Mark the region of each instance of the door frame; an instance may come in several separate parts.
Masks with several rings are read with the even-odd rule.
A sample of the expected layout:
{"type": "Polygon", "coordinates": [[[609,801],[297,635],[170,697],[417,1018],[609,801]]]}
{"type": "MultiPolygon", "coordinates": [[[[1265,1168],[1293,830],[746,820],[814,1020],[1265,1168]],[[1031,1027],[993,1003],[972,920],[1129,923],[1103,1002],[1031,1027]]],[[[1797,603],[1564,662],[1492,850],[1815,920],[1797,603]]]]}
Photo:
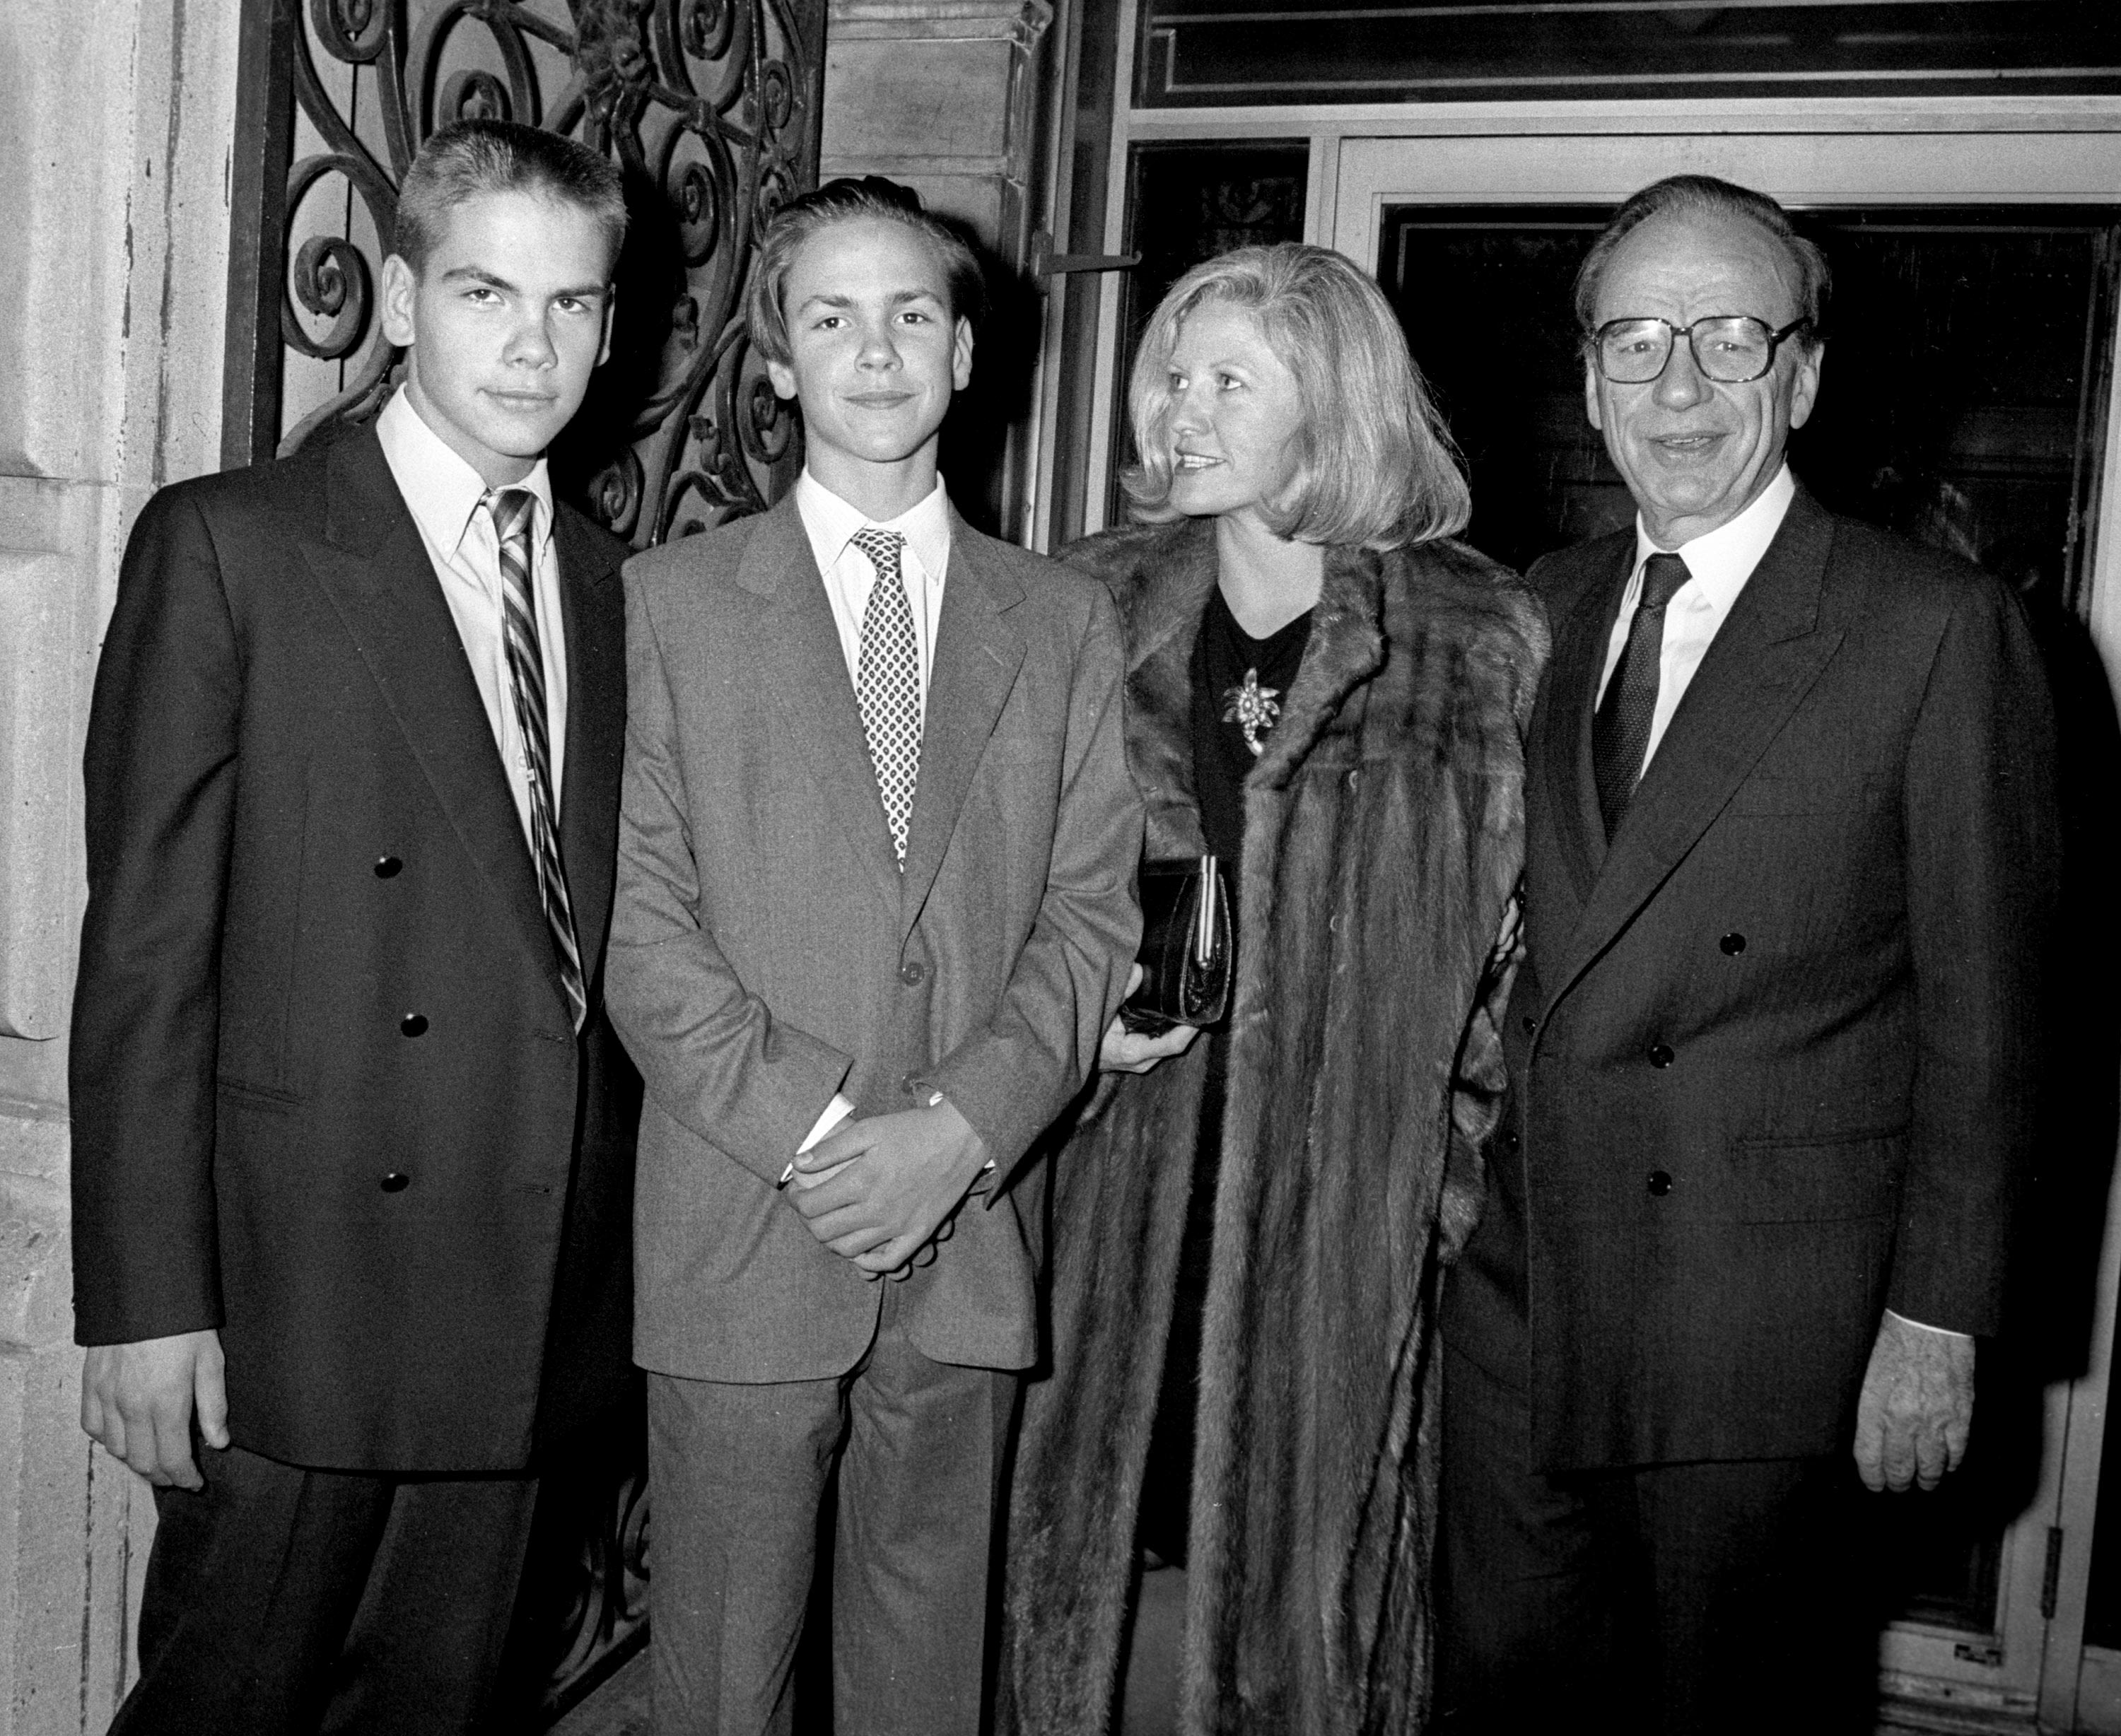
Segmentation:
{"type": "MultiPolygon", "coordinates": [[[[2121,222],[2121,103],[1924,100],[1598,105],[1603,113],[1485,117],[1487,126],[1457,124],[1341,128],[1314,157],[1312,184],[1322,196],[1307,219],[1307,235],[1377,271],[1384,208],[1404,204],[1616,204],[1640,186],[1672,173],[1710,174],[1766,191],[1794,210],[1876,204],[2109,205],[2121,222]]],[[[2121,1732],[2121,1654],[2086,1654],[2083,1632],[2121,1250],[2121,1189],[2110,1198],[2089,1372],[2045,1393],[2041,1478],[2030,1504],[2005,1533],[1993,1649],[1956,1630],[1918,1623],[1895,1623],[1881,1643],[1881,1669],[1900,1701],[2051,1728],[2121,1732]]],[[[2121,392],[2109,398],[2086,614],[2119,696],[2121,675],[2121,392]]]]}

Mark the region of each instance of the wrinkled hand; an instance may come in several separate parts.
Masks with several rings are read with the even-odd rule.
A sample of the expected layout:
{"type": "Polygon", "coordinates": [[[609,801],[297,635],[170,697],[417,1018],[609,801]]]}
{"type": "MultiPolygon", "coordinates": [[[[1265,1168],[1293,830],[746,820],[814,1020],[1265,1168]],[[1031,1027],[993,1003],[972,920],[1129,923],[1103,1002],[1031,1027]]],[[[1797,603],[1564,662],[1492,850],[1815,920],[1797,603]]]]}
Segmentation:
{"type": "Polygon", "coordinates": [[[987,1154],[981,1138],[947,1099],[930,1107],[850,1121],[797,1160],[788,1194],[819,1242],[872,1274],[893,1272],[914,1257],[970,1191],[984,1169],[987,1154]]]}
{"type": "Polygon", "coordinates": [[[198,1490],[204,1486],[192,1451],[191,1426],[194,1413],[206,1443],[219,1450],[228,1446],[223,1356],[217,1332],[208,1329],[134,1343],[90,1347],[84,1355],[81,1418],[83,1429],[105,1448],[156,1486],[198,1490]]]}
{"type": "Polygon", "coordinates": [[[1975,1345],[1970,1338],[1927,1330],[1888,1313],[1881,1322],[1859,1398],[1853,1453],[1860,1475],[1869,1489],[1905,1491],[1912,1482],[1929,1491],[1961,1462],[1966,1447],[1974,1402],[1975,1345]]]}
{"type": "MultiPolygon", "coordinates": [[[[1117,1016],[1110,1023],[1101,1041],[1098,1065],[1103,1071],[1146,1073],[1163,1061],[1185,1051],[1199,1033],[1196,1026],[1181,1025],[1158,1035],[1145,1035],[1128,1031],[1117,1016]]],[[[1138,990],[1145,973],[1139,963],[1133,965],[1126,994],[1130,997],[1138,990]]]]}

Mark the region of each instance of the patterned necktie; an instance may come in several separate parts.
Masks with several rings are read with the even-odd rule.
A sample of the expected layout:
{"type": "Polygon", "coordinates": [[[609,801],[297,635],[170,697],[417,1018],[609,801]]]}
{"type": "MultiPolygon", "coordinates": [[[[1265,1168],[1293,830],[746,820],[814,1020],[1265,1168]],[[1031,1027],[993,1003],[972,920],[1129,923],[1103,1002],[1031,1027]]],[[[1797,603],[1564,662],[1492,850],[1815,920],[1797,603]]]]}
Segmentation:
{"type": "Polygon", "coordinates": [[[529,536],[535,498],[528,490],[510,489],[486,496],[496,535],[503,595],[506,651],[515,714],[526,761],[532,852],[556,959],[577,1034],[586,1022],[586,997],[564,868],[557,840],[549,747],[548,712],[534,587],[531,580],[529,536]]]}
{"type": "Polygon", "coordinates": [[[1640,598],[1620,660],[1615,667],[1594,719],[1592,735],[1593,771],[1600,809],[1609,842],[1617,829],[1643,770],[1659,691],[1662,635],[1666,607],[1673,595],[1691,576],[1684,560],[1675,553],[1652,555],[1645,566],[1640,598]]]}
{"type": "Polygon", "coordinates": [[[857,686],[860,709],[899,869],[903,872],[920,756],[921,723],[919,662],[914,621],[900,568],[903,534],[867,527],[850,539],[871,561],[876,572],[860,627],[857,686]]]}

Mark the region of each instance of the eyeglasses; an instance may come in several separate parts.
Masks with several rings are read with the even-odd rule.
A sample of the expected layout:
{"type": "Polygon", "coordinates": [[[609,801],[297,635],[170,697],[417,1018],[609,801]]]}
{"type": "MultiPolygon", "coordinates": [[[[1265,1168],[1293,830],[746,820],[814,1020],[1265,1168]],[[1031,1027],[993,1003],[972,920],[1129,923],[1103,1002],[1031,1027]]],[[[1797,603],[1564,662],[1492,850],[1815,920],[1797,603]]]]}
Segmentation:
{"type": "Polygon", "coordinates": [[[1676,337],[1685,336],[1695,365],[1704,377],[1717,383],[1739,384],[1762,378],[1771,370],[1780,342],[1811,323],[1804,316],[1775,331],[1753,316],[1706,316],[1682,328],[1657,317],[1611,320],[1597,328],[1592,342],[1601,373],[1616,384],[1647,384],[1658,379],[1668,365],[1676,337]]]}

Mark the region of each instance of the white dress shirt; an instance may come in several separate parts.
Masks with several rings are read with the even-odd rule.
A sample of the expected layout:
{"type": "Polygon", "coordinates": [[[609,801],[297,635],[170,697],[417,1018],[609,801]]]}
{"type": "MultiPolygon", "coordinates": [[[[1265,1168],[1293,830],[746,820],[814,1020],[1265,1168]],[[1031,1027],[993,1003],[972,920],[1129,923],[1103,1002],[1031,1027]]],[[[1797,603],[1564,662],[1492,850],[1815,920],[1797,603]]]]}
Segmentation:
{"type": "Polygon", "coordinates": [[[833,610],[851,682],[857,684],[861,625],[876,574],[870,559],[850,540],[866,527],[897,532],[907,538],[901,552],[902,571],[912,612],[918,658],[923,724],[931,673],[932,652],[942,605],[952,538],[947,496],[940,477],[931,491],[908,511],[889,521],[873,521],[820,482],[806,468],[795,486],[796,505],[833,610]]]}
{"type": "MultiPolygon", "coordinates": [[[[488,487],[478,473],[430,428],[401,388],[381,412],[375,426],[386,461],[420,534],[455,625],[500,753],[526,841],[535,850],[531,829],[530,766],[515,714],[511,677],[507,667],[499,548],[491,513],[479,510],[488,487]]],[[[534,496],[529,539],[544,680],[553,819],[557,824],[563,782],[566,710],[566,663],[557,554],[552,545],[552,503],[547,466],[542,457],[518,486],[534,496]]]]}
{"type": "MultiPolygon", "coordinates": [[[[889,521],[874,521],[817,480],[806,467],[795,488],[796,505],[833,612],[850,680],[858,689],[860,628],[876,575],[869,557],[851,542],[855,534],[869,527],[902,533],[907,539],[901,552],[902,574],[911,608],[918,658],[922,723],[931,678],[932,655],[943,599],[951,540],[948,496],[939,476],[934,489],[910,510],[889,521]]],[[[799,1147],[798,1156],[810,1150],[853,1113],[854,1104],[837,1092],[799,1147]]],[[[793,1174],[792,1163],[780,1178],[785,1184],[793,1174]]]]}
{"type": "MultiPolygon", "coordinates": [[[[1643,585],[1643,569],[1652,555],[1675,552],[1685,561],[1690,577],[1673,595],[1666,608],[1661,648],[1659,688],[1644,757],[1645,768],[1653,756],[1682,697],[1736,602],[1783,524],[1795,494],[1794,479],[1786,462],[1760,496],[1730,522],[1670,552],[1653,542],[1639,513],[1635,564],[1609,643],[1600,689],[1601,700],[1625,649],[1643,585]]],[[[1948,1338],[1966,1336],[1909,1319],[1907,1324],[1948,1338]]]]}
{"type": "Polygon", "coordinates": [[[1643,762],[1647,770],[1683,696],[1718,631],[1783,521],[1796,491],[1793,478],[1786,463],[1761,494],[1732,520],[1670,552],[1653,542],[1639,513],[1635,561],[1609,644],[1600,686],[1600,700],[1625,650],[1643,587],[1643,570],[1650,556],[1661,552],[1677,552],[1685,562],[1690,576],[1671,597],[1664,617],[1657,696],[1643,762]]]}

